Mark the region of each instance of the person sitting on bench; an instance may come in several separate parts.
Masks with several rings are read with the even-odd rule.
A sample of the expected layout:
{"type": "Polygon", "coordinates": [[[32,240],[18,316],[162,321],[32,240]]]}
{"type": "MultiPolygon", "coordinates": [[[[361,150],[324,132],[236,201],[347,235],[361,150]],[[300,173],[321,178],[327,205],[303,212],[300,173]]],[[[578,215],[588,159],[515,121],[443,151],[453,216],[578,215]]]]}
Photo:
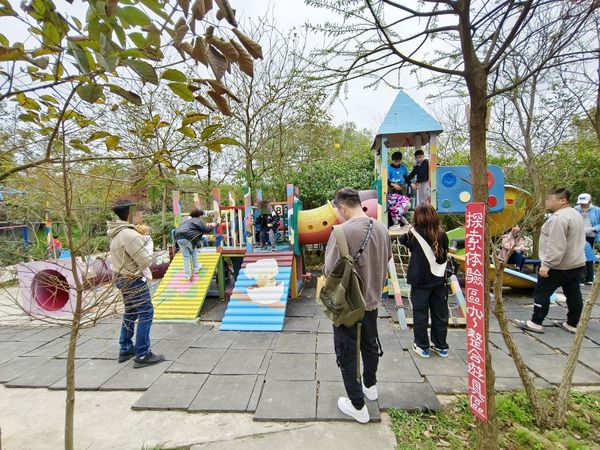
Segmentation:
{"type": "Polygon", "coordinates": [[[519,268],[519,272],[523,270],[523,265],[527,259],[525,254],[527,245],[524,237],[522,236],[520,227],[517,225],[512,228],[510,232],[502,236],[501,248],[498,255],[498,259],[501,261],[506,261],[507,264],[514,264],[519,268]],[[511,250],[513,251],[508,258],[508,260],[506,259],[511,250]]]}

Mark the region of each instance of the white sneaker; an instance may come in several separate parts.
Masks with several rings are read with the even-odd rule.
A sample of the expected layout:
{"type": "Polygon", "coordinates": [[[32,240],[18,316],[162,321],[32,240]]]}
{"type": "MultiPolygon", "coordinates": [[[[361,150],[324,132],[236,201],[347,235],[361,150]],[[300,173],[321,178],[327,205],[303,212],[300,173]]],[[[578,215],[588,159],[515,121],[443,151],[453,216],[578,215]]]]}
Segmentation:
{"type": "Polygon", "coordinates": [[[374,401],[378,399],[378,394],[377,387],[378,386],[374,385],[368,388],[363,384],[362,383],[362,388],[363,392],[367,398],[371,401],[374,401]]]}
{"type": "Polygon", "coordinates": [[[195,268],[193,270],[194,273],[199,273],[203,266],[204,265],[200,264],[195,268]]]}
{"type": "Polygon", "coordinates": [[[368,411],[365,404],[362,409],[358,410],[355,408],[349,398],[343,397],[338,398],[338,407],[341,412],[353,418],[358,422],[363,424],[368,423],[370,419],[368,411]]]}

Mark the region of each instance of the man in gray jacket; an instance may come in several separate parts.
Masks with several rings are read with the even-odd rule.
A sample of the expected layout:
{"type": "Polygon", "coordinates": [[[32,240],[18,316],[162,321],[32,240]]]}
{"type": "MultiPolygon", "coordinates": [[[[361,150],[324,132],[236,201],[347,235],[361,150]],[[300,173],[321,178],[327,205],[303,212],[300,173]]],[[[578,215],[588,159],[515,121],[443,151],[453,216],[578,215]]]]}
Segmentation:
{"type": "Polygon", "coordinates": [[[152,324],[154,311],[148,286],[142,273],[144,269],[150,266],[153,258],[147,252],[141,235],[134,229],[134,225],[129,222],[130,210],[135,207],[135,203],[128,200],[119,200],[112,209],[119,219],[113,222],[107,222],[107,233],[110,240],[111,263],[115,278],[115,284],[121,292],[125,308],[119,341],[120,347],[118,362],[124,362],[135,356],[134,363],[134,368],[146,367],[164,361],[164,355],[154,355],[150,350],[150,329],[152,324]],[[132,340],[136,320],[137,324],[135,347],[132,340]]]}
{"type": "MultiPolygon", "coordinates": [[[[379,358],[381,354],[377,330],[378,307],[387,277],[387,265],[392,256],[391,241],[386,227],[381,223],[368,217],[363,211],[357,189],[343,188],[336,193],[334,204],[338,212],[345,220],[341,227],[346,238],[350,256],[360,256],[355,263],[356,271],[363,283],[363,294],[366,304],[361,326],[360,346],[363,363],[363,385],[357,379],[357,327],[333,326],[335,351],[337,360],[348,397],[339,397],[338,402],[338,409],[361,423],[367,423],[370,419],[364,400],[364,396],[373,401],[377,399],[376,375],[379,358]],[[362,252],[360,250],[368,235],[368,240],[362,252]]],[[[332,272],[340,257],[335,235],[332,231],[327,244],[323,272],[326,277],[332,272]]]]}
{"type": "Polygon", "coordinates": [[[539,242],[539,255],[541,262],[536,286],[533,294],[534,302],[534,310],[531,320],[525,321],[515,321],[518,327],[538,333],[543,333],[542,324],[549,311],[550,297],[558,287],[562,287],[568,306],[567,321],[559,321],[554,324],[574,334],[580,318],[583,305],[579,282],[581,273],[585,264],[585,234],[583,220],[578,212],[569,205],[571,193],[567,188],[559,188],[550,192],[545,201],[546,208],[553,213],[546,221],[542,227],[539,242]]]}

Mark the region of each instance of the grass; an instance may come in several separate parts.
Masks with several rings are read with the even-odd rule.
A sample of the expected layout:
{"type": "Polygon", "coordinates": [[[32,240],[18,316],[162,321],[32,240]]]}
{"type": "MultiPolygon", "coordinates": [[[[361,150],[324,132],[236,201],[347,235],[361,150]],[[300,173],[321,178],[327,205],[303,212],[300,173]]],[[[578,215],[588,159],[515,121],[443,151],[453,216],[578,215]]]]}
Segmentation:
{"type": "MultiPolygon", "coordinates": [[[[542,430],[537,427],[524,391],[517,391],[496,396],[497,412],[500,430],[500,449],[531,449],[535,450],[552,449],[582,450],[600,448],[600,394],[572,392],[565,427],[548,430],[542,430]]],[[[425,450],[443,448],[455,449],[474,448],[475,438],[475,420],[470,411],[466,397],[462,396],[443,410],[438,412],[408,412],[395,409],[389,410],[392,430],[396,436],[398,450],[421,449],[425,450]]],[[[552,394],[548,391],[543,393],[547,398],[552,394]]]]}

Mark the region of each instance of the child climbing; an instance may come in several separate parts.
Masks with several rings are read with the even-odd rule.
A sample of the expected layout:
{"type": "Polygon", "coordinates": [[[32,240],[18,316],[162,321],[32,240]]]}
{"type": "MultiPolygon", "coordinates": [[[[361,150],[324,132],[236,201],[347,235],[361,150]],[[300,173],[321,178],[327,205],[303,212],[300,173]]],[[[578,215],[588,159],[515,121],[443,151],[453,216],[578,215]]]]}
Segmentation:
{"type": "Polygon", "coordinates": [[[406,166],[401,163],[402,159],[402,152],[394,152],[392,155],[392,162],[388,168],[388,185],[387,204],[390,217],[392,224],[390,228],[394,229],[408,224],[408,220],[404,217],[410,205],[410,198],[405,195],[405,183],[404,179],[408,172],[406,166]]]}
{"type": "Polygon", "coordinates": [[[195,208],[190,211],[190,218],[181,224],[175,233],[175,238],[183,256],[184,264],[184,276],[186,280],[191,280],[192,276],[192,272],[197,273],[201,268],[197,260],[197,246],[201,241],[202,235],[210,232],[214,229],[215,223],[206,224],[199,218],[204,215],[204,211],[195,208]],[[192,263],[192,269],[190,269],[190,258],[192,263]]]}
{"type": "Polygon", "coordinates": [[[400,237],[400,243],[408,247],[411,253],[407,274],[407,281],[411,288],[411,299],[413,307],[413,324],[414,342],[412,347],[415,353],[424,358],[429,358],[430,350],[442,357],[447,357],[449,353],[447,341],[448,313],[446,276],[445,278],[448,248],[448,238],[441,226],[440,217],[430,203],[420,203],[415,209],[413,217],[413,226],[405,234],[400,237]],[[431,347],[427,331],[429,318],[431,313],[431,347]]]}

